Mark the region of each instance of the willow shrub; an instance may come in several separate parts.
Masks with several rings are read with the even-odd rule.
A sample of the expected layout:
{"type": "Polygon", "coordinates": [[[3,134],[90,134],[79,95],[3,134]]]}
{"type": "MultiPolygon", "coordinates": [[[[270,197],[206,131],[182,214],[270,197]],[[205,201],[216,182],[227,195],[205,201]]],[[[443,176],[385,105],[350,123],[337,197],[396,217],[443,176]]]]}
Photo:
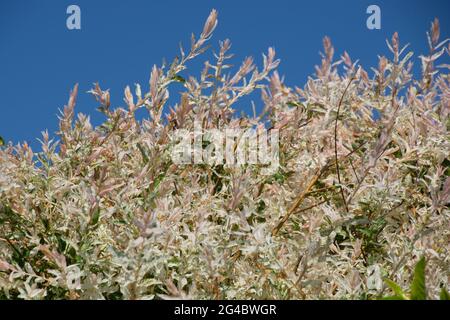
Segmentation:
{"type": "Polygon", "coordinates": [[[450,265],[449,243],[450,235],[449,121],[450,93],[448,69],[449,47],[446,41],[440,42],[438,21],[434,21],[428,37],[430,52],[419,57],[422,73],[418,76],[412,72],[412,55],[402,46],[396,33],[388,43],[391,57],[379,56],[379,65],[369,73],[346,53],[336,59],[331,41],[325,37],[321,63],[302,89],[287,87],[276,71],[279,62],[272,47],[263,57],[261,68],[250,57],[235,71],[230,65],[230,40],[221,42],[212,61],[206,62],[198,77],[188,76],[187,64],[208,50],[207,44],[217,23],[217,12],[212,11],[199,38],[193,36],[190,51],[182,51],[172,64],[153,68],[146,94],[140,85],[125,89],[125,107],[110,108],[110,92],[97,85],[91,91],[105,117],[104,123],[94,129],[88,116],[75,111],[77,85],[59,117],[58,139],[50,139],[47,132],[43,133],[41,150],[35,152],[26,143],[15,145],[8,143],[0,147],[0,297],[31,299],[130,299],[190,298],[211,299],[356,299],[377,298],[390,293],[384,278],[405,287],[412,279],[416,262],[424,255],[427,259],[427,295],[438,299],[441,288],[448,285],[450,265]],[[279,167],[271,176],[261,174],[262,165],[239,165],[176,164],[172,161],[173,133],[180,128],[191,131],[196,120],[206,129],[249,128],[260,126],[279,130],[279,167]],[[260,114],[236,116],[236,106],[248,95],[262,98],[256,102],[263,110],[260,114]],[[140,120],[134,116],[138,109],[147,110],[149,115],[140,120]],[[178,102],[166,107],[171,89],[178,102]]]}

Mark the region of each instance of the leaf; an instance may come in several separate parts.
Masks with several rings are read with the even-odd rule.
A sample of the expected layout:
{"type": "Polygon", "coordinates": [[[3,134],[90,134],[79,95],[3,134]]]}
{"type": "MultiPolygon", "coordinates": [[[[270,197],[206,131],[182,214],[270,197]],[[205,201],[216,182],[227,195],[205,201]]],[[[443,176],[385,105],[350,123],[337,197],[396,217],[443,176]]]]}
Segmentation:
{"type": "Polygon", "coordinates": [[[178,75],[175,75],[173,78],[173,80],[183,83],[187,82],[186,81],[184,78],[178,75]]]}
{"type": "Polygon", "coordinates": [[[416,265],[415,268],[413,282],[412,280],[410,291],[411,289],[411,300],[426,300],[427,296],[425,281],[425,270],[426,262],[425,257],[422,257],[416,265]]]}
{"type": "Polygon", "coordinates": [[[140,143],[137,143],[137,146],[139,150],[141,153],[144,163],[145,164],[147,164],[149,161],[149,159],[146,153],[146,152],[143,147],[140,143]]]}
{"type": "Polygon", "coordinates": [[[395,297],[398,297],[402,299],[400,300],[406,300],[407,298],[404,292],[400,286],[396,283],[393,281],[389,279],[385,279],[385,283],[392,289],[395,294],[395,297]]]}
{"type": "Polygon", "coordinates": [[[449,293],[445,288],[441,288],[440,296],[440,300],[446,301],[450,301],[450,295],[449,293]]]}
{"type": "Polygon", "coordinates": [[[132,94],[129,86],[127,86],[124,93],[125,95],[125,99],[124,99],[128,106],[130,111],[133,112],[135,110],[135,106],[133,96],[132,94]]]}
{"type": "Polygon", "coordinates": [[[413,52],[409,52],[402,60],[400,63],[400,65],[404,65],[413,55],[414,54],[413,52]]]}

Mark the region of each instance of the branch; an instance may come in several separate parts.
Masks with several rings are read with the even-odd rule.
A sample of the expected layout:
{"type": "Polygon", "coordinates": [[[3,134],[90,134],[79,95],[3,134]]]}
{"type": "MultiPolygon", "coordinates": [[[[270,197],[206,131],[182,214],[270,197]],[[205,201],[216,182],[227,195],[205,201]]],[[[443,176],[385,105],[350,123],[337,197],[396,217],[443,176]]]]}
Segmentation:
{"type": "Polygon", "coordinates": [[[348,207],[342,186],[339,167],[337,148],[337,131],[339,115],[341,106],[344,98],[352,82],[355,78],[353,76],[349,81],[339,101],[336,117],[334,131],[334,147],[335,159],[336,171],[339,185],[340,191],[344,204],[347,214],[349,211],[348,207]]]}

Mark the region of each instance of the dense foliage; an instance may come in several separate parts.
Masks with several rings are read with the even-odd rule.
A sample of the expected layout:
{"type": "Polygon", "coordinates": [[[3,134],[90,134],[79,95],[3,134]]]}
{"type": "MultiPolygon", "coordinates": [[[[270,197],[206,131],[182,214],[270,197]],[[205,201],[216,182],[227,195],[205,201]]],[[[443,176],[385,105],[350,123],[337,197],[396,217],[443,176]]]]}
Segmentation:
{"type": "Polygon", "coordinates": [[[110,92],[97,85],[91,91],[105,117],[104,124],[94,129],[88,116],[75,113],[77,85],[61,113],[58,140],[51,140],[47,132],[43,133],[42,150],[35,152],[25,143],[0,145],[0,297],[32,299],[126,299],[170,298],[245,299],[358,299],[377,298],[392,293],[384,279],[406,289],[414,275],[414,267],[422,255],[427,258],[426,281],[427,297],[435,300],[450,280],[450,220],[449,116],[450,106],[449,65],[437,61],[448,60],[450,51],[447,41],[439,42],[439,22],[434,20],[429,36],[430,53],[420,56],[421,76],[413,75],[412,55],[400,45],[399,35],[394,34],[388,44],[392,57],[379,57],[379,66],[367,72],[345,53],[336,60],[330,39],[325,38],[321,64],[303,88],[288,88],[275,70],[279,63],[272,48],[263,56],[262,66],[258,68],[252,58],[247,58],[238,70],[232,71],[229,39],[221,42],[213,61],[206,62],[198,77],[188,76],[187,63],[209,49],[206,45],[217,23],[217,13],[212,11],[198,40],[193,36],[190,52],[183,51],[170,65],[152,68],[147,94],[139,87],[125,89],[125,108],[110,108],[110,92]],[[200,121],[204,128],[248,128],[258,126],[279,129],[279,169],[270,176],[261,173],[262,165],[240,165],[175,164],[171,159],[174,132],[181,128],[193,131],[193,121],[200,121]],[[256,97],[261,97],[262,114],[236,116],[236,107],[245,96],[256,97]],[[148,110],[148,116],[141,120],[135,116],[137,109],[148,110]],[[178,99],[178,103],[169,107],[169,92],[178,99]]]}

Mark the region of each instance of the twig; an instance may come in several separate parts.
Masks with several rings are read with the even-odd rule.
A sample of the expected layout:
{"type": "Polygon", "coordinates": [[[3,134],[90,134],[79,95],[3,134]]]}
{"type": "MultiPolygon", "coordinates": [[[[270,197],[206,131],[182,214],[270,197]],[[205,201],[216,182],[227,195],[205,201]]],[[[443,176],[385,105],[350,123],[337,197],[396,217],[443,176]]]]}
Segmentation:
{"type": "Polygon", "coordinates": [[[339,116],[341,106],[344,98],[352,82],[355,78],[353,76],[349,81],[339,101],[336,117],[334,131],[334,145],[335,159],[336,171],[340,190],[341,194],[347,214],[349,211],[348,207],[342,186],[340,174],[338,157],[337,148],[337,131],[339,116]]]}

